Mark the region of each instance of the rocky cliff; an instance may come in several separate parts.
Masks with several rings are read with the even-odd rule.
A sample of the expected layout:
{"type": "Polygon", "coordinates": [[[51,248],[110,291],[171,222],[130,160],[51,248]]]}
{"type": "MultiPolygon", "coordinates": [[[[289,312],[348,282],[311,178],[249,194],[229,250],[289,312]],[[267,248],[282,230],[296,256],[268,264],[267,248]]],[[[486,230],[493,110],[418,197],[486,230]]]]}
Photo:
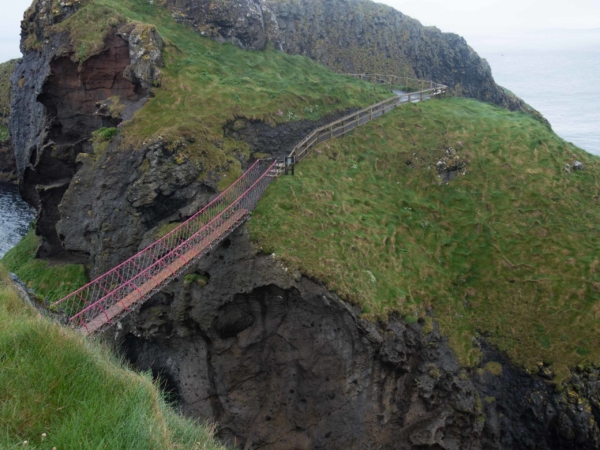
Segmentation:
{"type": "MultiPolygon", "coordinates": [[[[398,318],[375,324],[362,320],[358,311],[315,281],[286,270],[274,257],[260,253],[250,242],[246,229],[241,229],[186,275],[179,278],[108,334],[133,364],[160,377],[188,416],[219,421],[222,438],[242,448],[307,448],[557,449],[598,447],[598,369],[582,368],[561,393],[546,380],[521,372],[483,342],[484,356],[480,369],[463,369],[432,321],[409,324],[398,318]]],[[[22,58],[12,78],[14,93],[10,126],[17,151],[17,163],[24,197],[40,211],[35,230],[43,239],[39,257],[83,261],[93,275],[112,267],[164,232],[158,227],[187,218],[217,193],[223,173],[209,173],[182,151],[197,138],[185,133],[178,142],[141,137],[139,146],[129,143],[115,130],[144,106],[162,82],[162,45],[166,45],[152,27],[133,23],[111,10],[100,10],[109,25],[92,44],[75,43],[68,29],[59,27],[77,12],[79,4],[39,1],[33,3],[22,25],[22,58]]],[[[404,15],[372,3],[181,3],[168,2],[178,20],[196,28],[198,32],[248,48],[262,48],[270,42],[287,52],[306,54],[341,71],[380,70],[430,78],[452,85],[456,92],[517,108],[493,82],[489,68],[459,37],[424,28],[404,15]]],[[[223,149],[225,137],[245,140],[250,152],[283,153],[320,122],[300,121],[274,126],[249,117],[232,117],[211,145],[223,149]]],[[[240,157],[242,168],[250,159],[240,157]]],[[[197,77],[211,77],[199,70],[197,77]]]]}
{"type": "Polygon", "coordinates": [[[16,183],[18,179],[16,166],[16,162],[10,136],[10,132],[8,127],[10,114],[10,105],[12,98],[12,87],[10,81],[13,72],[18,61],[12,60],[7,62],[0,64],[0,182],[16,183]]]}
{"type": "Polygon", "coordinates": [[[550,381],[515,368],[508,360],[482,340],[483,357],[479,368],[463,369],[432,321],[409,324],[395,317],[385,323],[370,323],[359,318],[359,311],[319,284],[284,267],[274,255],[261,254],[250,242],[248,231],[242,227],[201,262],[109,332],[109,337],[136,367],[154,372],[187,415],[219,422],[220,437],[240,448],[283,449],[597,449],[600,444],[598,401],[600,397],[599,368],[586,368],[574,373],[571,381],[558,390],[550,381]]]}
{"type": "MultiPolygon", "coordinates": [[[[140,39],[141,30],[117,15],[109,20],[97,47],[81,58],[81,51],[74,48],[71,34],[55,27],[64,22],[78,10],[72,3],[55,6],[50,2],[35,1],[27,12],[23,21],[21,49],[24,56],[12,76],[14,94],[10,126],[16,151],[16,162],[21,181],[21,192],[25,200],[39,211],[35,232],[44,238],[38,253],[41,257],[62,257],[65,253],[57,223],[62,218],[68,220],[69,216],[59,210],[64,195],[86,156],[94,153],[91,133],[103,127],[114,127],[123,120],[130,118],[145,102],[151,94],[150,85],[156,85],[160,72],[160,52],[155,50],[162,44],[152,31],[140,39]],[[118,103],[118,108],[110,107],[114,103],[118,103]]],[[[76,246],[69,252],[68,258],[86,261],[90,251],[76,246]]],[[[93,221],[93,211],[89,210],[89,214],[83,224],[93,221]]],[[[86,233],[79,229],[78,238],[83,238],[86,233]]],[[[75,236],[66,229],[64,236],[75,236]]]]}
{"type": "Polygon", "coordinates": [[[522,101],[495,84],[489,64],[476,53],[461,36],[450,33],[443,33],[435,27],[424,27],[417,21],[388,6],[367,0],[263,0],[259,2],[223,0],[166,0],[166,6],[173,10],[175,19],[195,28],[201,34],[222,41],[229,41],[243,48],[259,50],[270,44],[288,53],[305,55],[341,73],[387,73],[432,80],[450,86],[455,95],[470,97],[517,110],[532,111],[522,101]]]}

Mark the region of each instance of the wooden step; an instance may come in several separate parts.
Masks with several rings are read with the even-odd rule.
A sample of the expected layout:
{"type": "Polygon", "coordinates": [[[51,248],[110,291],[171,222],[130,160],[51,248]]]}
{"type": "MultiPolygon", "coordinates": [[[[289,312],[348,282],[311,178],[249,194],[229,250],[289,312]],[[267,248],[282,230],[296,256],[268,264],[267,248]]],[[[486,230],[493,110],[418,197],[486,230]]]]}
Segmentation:
{"type": "Polygon", "coordinates": [[[171,276],[178,273],[186,264],[219,239],[231,228],[235,226],[236,222],[243,220],[249,211],[240,208],[236,211],[226,220],[195,246],[189,250],[163,269],[120,301],[106,309],[105,313],[101,313],[86,324],[86,327],[80,327],[79,331],[84,334],[92,334],[124,311],[144,298],[158,286],[160,285],[171,276]]]}

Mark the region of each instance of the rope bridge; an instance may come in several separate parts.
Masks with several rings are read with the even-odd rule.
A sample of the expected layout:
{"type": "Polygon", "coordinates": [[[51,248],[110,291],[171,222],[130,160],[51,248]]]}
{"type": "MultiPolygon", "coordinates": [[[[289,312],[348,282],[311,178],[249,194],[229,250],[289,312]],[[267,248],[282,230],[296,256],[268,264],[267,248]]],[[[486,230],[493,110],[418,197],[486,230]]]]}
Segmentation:
{"type": "MultiPolygon", "coordinates": [[[[67,315],[71,324],[84,334],[89,335],[108,327],[148,299],[218,244],[247,219],[269,184],[284,172],[284,163],[276,161],[257,161],[228,188],[192,217],[158,240],[121,264],[79,289],[51,305],[67,315]]],[[[384,75],[349,75],[380,84],[400,85],[409,90],[411,82],[422,90],[414,92],[398,94],[391,98],[370,106],[315,130],[296,146],[290,154],[299,161],[306,157],[311,149],[320,142],[345,134],[354,128],[386,113],[400,104],[428,99],[435,96],[446,95],[446,86],[431,82],[384,75]]]]}

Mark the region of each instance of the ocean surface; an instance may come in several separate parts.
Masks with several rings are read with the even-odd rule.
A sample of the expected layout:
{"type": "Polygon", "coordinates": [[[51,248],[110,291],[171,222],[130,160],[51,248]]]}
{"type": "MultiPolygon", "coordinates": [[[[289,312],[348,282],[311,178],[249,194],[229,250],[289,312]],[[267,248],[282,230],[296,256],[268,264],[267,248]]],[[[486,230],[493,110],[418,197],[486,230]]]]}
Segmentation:
{"type": "Polygon", "coordinates": [[[35,217],[35,212],[22,200],[16,187],[6,184],[0,183],[0,259],[11,248],[18,243],[21,238],[27,233],[29,225],[35,217]]]}
{"type": "Polygon", "coordinates": [[[544,32],[533,32],[499,38],[475,40],[472,44],[481,57],[487,59],[496,82],[519,96],[548,119],[553,129],[560,137],[593,154],[600,155],[600,30],[579,31],[552,30],[544,32]]]}

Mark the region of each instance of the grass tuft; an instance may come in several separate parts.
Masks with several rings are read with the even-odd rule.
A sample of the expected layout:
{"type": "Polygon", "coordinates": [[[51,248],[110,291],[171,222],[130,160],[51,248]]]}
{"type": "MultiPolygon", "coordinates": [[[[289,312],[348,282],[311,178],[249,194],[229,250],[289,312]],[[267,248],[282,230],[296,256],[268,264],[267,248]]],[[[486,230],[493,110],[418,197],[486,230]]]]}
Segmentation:
{"type": "Polygon", "coordinates": [[[8,121],[10,114],[10,108],[12,96],[12,87],[10,79],[19,60],[14,59],[0,64],[0,141],[6,140],[9,138],[6,134],[8,131],[8,121]]]}
{"type": "Polygon", "coordinates": [[[9,140],[10,136],[10,131],[7,127],[0,125],[0,142],[4,142],[9,140]]]}

